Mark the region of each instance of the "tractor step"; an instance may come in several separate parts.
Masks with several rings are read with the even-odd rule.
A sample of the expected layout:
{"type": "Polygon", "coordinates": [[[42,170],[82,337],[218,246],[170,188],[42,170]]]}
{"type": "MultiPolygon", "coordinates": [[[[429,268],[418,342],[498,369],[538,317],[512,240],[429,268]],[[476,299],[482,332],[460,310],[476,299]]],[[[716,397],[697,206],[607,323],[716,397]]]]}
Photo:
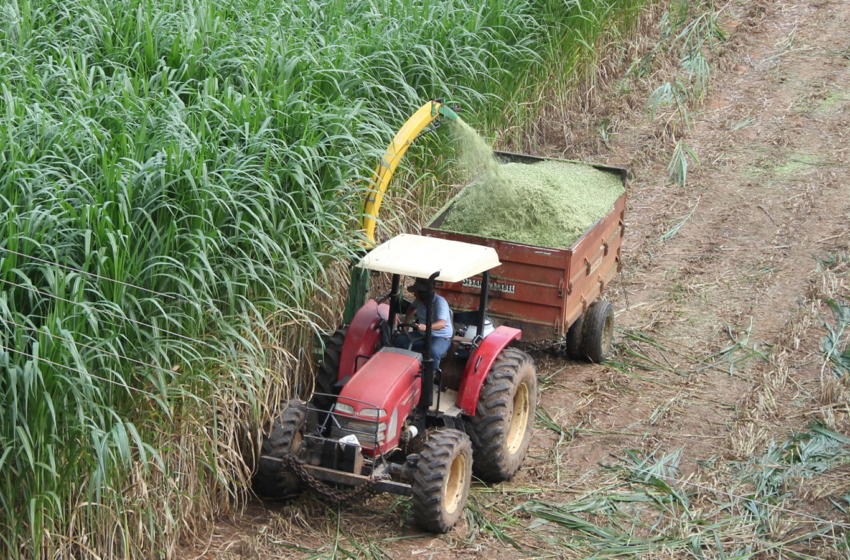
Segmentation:
{"type": "Polygon", "coordinates": [[[458,417],[463,413],[462,409],[456,406],[458,391],[447,389],[441,392],[439,386],[435,384],[434,391],[434,395],[432,401],[432,405],[429,410],[433,412],[436,411],[443,415],[458,417]]]}

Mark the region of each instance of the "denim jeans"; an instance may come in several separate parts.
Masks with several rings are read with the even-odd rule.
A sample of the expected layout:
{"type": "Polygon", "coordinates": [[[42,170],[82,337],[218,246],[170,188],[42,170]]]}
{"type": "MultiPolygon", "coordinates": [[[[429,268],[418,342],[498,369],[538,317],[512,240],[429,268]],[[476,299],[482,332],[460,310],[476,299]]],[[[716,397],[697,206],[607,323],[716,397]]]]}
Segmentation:
{"type": "MultiPolygon", "coordinates": [[[[449,349],[452,341],[448,338],[432,337],[431,349],[432,351],[432,357],[434,361],[435,370],[439,368],[440,360],[441,356],[449,349]]],[[[423,351],[425,342],[424,335],[417,335],[417,333],[412,333],[413,343],[411,350],[419,352],[423,351]]],[[[407,349],[411,339],[406,335],[401,334],[397,337],[394,344],[395,348],[400,348],[407,349]]]]}

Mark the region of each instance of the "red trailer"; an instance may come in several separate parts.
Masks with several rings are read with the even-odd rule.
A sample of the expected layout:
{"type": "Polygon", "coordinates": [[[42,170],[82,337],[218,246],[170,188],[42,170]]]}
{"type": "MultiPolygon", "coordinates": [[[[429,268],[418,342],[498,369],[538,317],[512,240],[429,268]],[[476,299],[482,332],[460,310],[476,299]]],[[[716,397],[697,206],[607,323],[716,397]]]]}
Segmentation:
{"type": "MultiPolygon", "coordinates": [[[[452,209],[451,201],[422,231],[423,235],[487,246],[496,249],[502,264],[491,271],[488,316],[496,323],[523,330],[523,341],[552,339],[568,333],[567,350],[574,357],[602,361],[610,351],[613,320],[610,303],[604,302],[593,305],[598,296],[619,271],[626,198],[624,193],[606,215],[595,223],[568,249],[551,248],[443,231],[439,228],[452,209]]],[[[438,283],[438,293],[445,297],[453,309],[462,311],[477,309],[481,280],[479,276],[460,283],[438,283]]],[[[504,163],[513,162],[533,164],[547,158],[499,152],[495,155],[504,163]]],[[[594,165],[599,170],[617,175],[625,184],[628,172],[622,168],[594,165]]]]}

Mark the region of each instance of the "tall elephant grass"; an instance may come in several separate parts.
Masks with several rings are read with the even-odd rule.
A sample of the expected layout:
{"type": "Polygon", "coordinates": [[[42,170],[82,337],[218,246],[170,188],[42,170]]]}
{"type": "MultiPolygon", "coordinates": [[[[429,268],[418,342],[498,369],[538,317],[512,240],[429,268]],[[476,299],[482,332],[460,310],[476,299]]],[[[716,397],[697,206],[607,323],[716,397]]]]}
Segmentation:
{"type": "Polygon", "coordinates": [[[618,51],[624,51],[623,46],[633,40],[632,36],[640,15],[655,0],[551,0],[539,3],[540,12],[558,14],[552,21],[547,42],[536,48],[545,63],[530,67],[524,80],[506,94],[507,101],[498,112],[484,115],[482,126],[492,133],[497,133],[501,145],[514,149],[528,145],[527,134],[530,128],[529,123],[537,123],[543,116],[547,107],[560,108],[574,103],[576,88],[586,80],[592,85],[599,76],[604,77],[607,69],[617,64],[618,51]],[[610,49],[610,45],[619,45],[619,49],[610,49]]]}
{"type": "MultiPolygon", "coordinates": [[[[203,522],[227,511],[246,495],[259,424],[268,405],[311,388],[306,349],[311,332],[332,312],[315,304],[339,294],[340,266],[357,248],[356,219],[370,171],[397,127],[427,98],[444,97],[476,110],[471,119],[491,123],[506,105],[518,103],[560,48],[577,10],[587,14],[583,2],[362,1],[184,0],[2,0],[0,7],[0,333],[0,557],[175,557],[178,539],[204,529],[203,522]]],[[[638,5],[624,0],[599,5],[638,5]]]]}

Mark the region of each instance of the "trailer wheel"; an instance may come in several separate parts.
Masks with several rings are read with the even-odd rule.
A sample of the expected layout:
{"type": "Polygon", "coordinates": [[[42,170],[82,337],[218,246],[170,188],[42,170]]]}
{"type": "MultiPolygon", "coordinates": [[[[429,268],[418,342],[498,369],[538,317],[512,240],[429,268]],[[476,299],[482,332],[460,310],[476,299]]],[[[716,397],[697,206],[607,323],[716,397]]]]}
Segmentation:
{"type": "Polygon", "coordinates": [[[613,345],[613,334],[614,318],[612,305],[606,301],[597,301],[590,306],[586,314],[584,332],[583,353],[591,362],[600,363],[610,355],[613,345]]]}
{"type": "MultiPolygon", "coordinates": [[[[323,393],[332,394],[334,385],[338,379],[339,368],[341,355],[347,332],[348,326],[346,325],[335,331],[332,336],[325,340],[325,347],[322,361],[319,365],[316,377],[316,390],[323,393]]],[[[318,408],[322,410],[329,410],[336,400],[329,397],[315,396],[312,403],[318,408]]]]}
{"type": "Polygon", "coordinates": [[[439,429],[430,434],[419,457],[412,485],[413,499],[413,517],[416,523],[426,530],[436,533],[446,533],[456,524],[462,514],[469,492],[471,482],[473,459],[472,449],[469,437],[461,431],[450,429],[439,429]]]}
{"type": "Polygon", "coordinates": [[[565,344],[565,351],[568,358],[575,360],[580,360],[585,359],[582,348],[583,346],[584,314],[580,314],[576,320],[569,328],[567,332],[565,344]]]}
{"type": "Polygon", "coordinates": [[[258,495],[276,498],[290,496],[298,492],[301,486],[301,481],[297,474],[288,469],[284,468],[280,462],[262,458],[265,456],[279,458],[292,453],[298,453],[302,444],[302,437],[306,416],[306,406],[298,400],[289,400],[284,406],[283,410],[277,411],[273,417],[271,428],[265,435],[262,445],[258,469],[253,478],[253,489],[258,495]]]}
{"type": "Polygon", "coordinates": [[[497,358],[482,387],[474,416],[467,421],[467,431],[472,439],[474,459],[473,468],[477,477],[489,482],[497,482],[511,479],[520,467],[525,457],[531,440],[538,395],[536,368],[532,358],[526,353],[514,348],[505,348],[497,358]]]}

